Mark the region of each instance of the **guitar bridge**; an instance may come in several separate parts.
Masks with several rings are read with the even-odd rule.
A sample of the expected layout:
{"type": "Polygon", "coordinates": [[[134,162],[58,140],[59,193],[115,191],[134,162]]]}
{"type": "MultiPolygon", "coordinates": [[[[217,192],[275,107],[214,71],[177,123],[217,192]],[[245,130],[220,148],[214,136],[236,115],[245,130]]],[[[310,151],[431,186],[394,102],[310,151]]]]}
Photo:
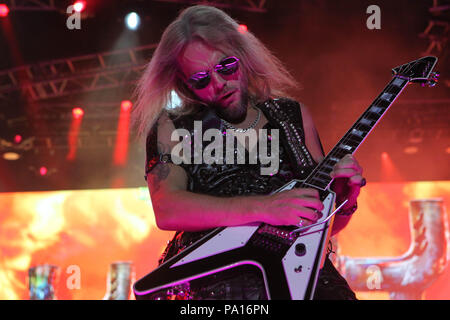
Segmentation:
{"type": "Polygon", "coordinates": [[[266,224],[262,224],[261,226],[253,236],[250,240],[251,244],[265,250],[269,250],[273,252],[277,252],[279,253],[286,252],[290,246],[294,243],[298,236],[296,235],[292,235],[291,232],[292,228],[282,227],[278,227],[266,224]]]}

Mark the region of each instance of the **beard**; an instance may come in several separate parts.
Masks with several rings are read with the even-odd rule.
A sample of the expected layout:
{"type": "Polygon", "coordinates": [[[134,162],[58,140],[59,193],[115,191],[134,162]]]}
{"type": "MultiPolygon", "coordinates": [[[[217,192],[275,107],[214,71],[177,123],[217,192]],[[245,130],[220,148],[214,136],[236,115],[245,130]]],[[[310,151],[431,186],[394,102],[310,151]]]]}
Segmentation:
{"type": "Polygon", "coordinates": [[[211,106],[214,111],[218,117],[230,123],[234,124],[238,124],[244,121],[247,115],[248,95],[245,90],[241,90],[240,98],[235,106],[230,106],[225,107],[217,103],[213,103],[211,106]]]}

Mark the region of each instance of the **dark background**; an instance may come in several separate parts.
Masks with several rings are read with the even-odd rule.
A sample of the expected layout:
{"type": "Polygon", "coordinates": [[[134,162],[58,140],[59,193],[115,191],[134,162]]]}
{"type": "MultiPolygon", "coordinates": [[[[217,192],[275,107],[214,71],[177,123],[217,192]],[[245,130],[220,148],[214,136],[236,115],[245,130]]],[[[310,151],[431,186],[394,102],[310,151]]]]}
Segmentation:
{"type": "MultiPolygon", "coordinates": [[[[449,161],[450,153],[449,124],[450,87],[448,49],[444,40],[441,49],[428,50],[431,40],[421,36],[431,20],[449,23],[449,9],[437,14],[429,11],[434,1],[371,1],[351,0],[339,1],[267,0],[264,4],[264,12],[250,12],[236,7],[236,1],[217,1],[218,5],[235,19],[244,24],[278,56],[302,85],[302,89],[292,93],[298,100],[309,106],[327,153],[391,79],[391,69],[429,54],[439,57],[437,68],[441,73],[439,84],[432,88],[409,85],[356,153],[369,183],[377,181],[421,181],[450,179],[449,161]],[[367,7],[374,4],[381,8],[381,30],[370,30],[366,27],[367,7]],[[389,154],[391,168],[390,175],[383,174],[381,156],[382,152],[389,154]],[[409,155],[403,150],[414,146],[417,152],[409,155]]],[[[115,1],[98,0],[89,2],[80,30],[69,30],[66,25],[65,9],[71,1],[54,1],[59,10],[12,10],[7,18],[0,18],[0,111],[0,138],[10,142],[17,133],[25,138],[35,137],[35,143],[30,150],[21,150],[21,158],[13,162],[0,158],[0,192],[146,186],[143,178],[145,156],[143,144],[132,135],[127,165],[117,166],[112,164],[115,137],[120,110],[120,101],[131,98],[133,83],[129,81],[107,89],[75,92],[67,95],[32,101],[20,86],[27,85],[25,80],[12,89],[1,91],[8,86],[7,72],[21,66],[36,66],[64,59],[158,43],[163,31],[182,9],[189,6],[189,1],[115,1]],[[66,160],[71,111],[77,105],[85,110],[75,162],[66,160]],[[123,17],[132,10],[140,14],[143,21],[138,32],[125,30],[123,17]],[[49,171],[46,176],[40,176],[37,169],[45,165],[49,171]],[[51,146],[43,142],[51,140],[51,146]]],[[[439,39],[448,37],[448,26],[429,31],[439,39]]],[[[138,58],[145,63],[151,55],[151,50],[138,58]]],[[[12,149],[3,143],[0,147],[1,154],[12,149]]],[[[443,6],[449,6],[449,1],[438,1],[443,6]]],[[[39,80],[45,80],[46,74],[41,74],[39,80]]]]}

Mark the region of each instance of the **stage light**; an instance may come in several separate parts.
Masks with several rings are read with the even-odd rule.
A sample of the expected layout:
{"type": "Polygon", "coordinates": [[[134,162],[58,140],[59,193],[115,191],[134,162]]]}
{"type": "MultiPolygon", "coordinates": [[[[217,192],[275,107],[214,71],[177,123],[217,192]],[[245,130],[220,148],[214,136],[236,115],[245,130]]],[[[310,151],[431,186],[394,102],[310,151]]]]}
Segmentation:
{"type": "Polygon", "coordinates": [[[176,94],[176,92],[172,90],[171,93],[171,99],[168,104],[167,107],[167,108],[171,109],[172,108],[176,108],[180,106],[181,105],[181,101],[180,97],[176,94]]]}
{"type": "Polygon", "coordinates": [[[7,5],[5,4],[0,4],[0,17],[4,17],[8,16],[9,12],[9,9],[7,5]]]}
{"type": "Polygon", "coordinates": [[[395,162],[391,157],[391,155],[387,152],[382,152],[381,155],[381,168],[380,173],[381,181],[387,182],[402,181],[404,180],[397,167],[395,162]]]}
{"type": "Polygon", "coordinates": [[[74,10],[77,12],[81,12],[85,9],[86,5],[86,2],[84,1],[76,1],[73,5],[74,10]]]}
{"type": "Polygon", "coordinates": [[[41,176],[42,176],[46,175],[48,171],[46,167],[45,166],[41,166],[43,167],[40,167],[39,172],[41,176]]]}
{"type": "Polygon", "coordinates": [[[22,141],[22,136],[18,134],[16,136],[15,134],[14,141],[17,145],[18,144],[22,141]]]}
{"type": "MultiPolygon", "coordinates": [[[[121,101],[121,109],[118,123],[116,141],[114,149],[113,161],[114,165],[122,166],[126,164],[128,155],[129,145],[129,137],[130,115],[130,110],[132,106],[132,102],[128,100],[121,101]]],[[[117,187],[120,183],[114,185],[117,187]]]]}
{"type": "Polygon", "coordinates": [[[411,143],[416,144],[418,144],[422,142],[424,138],[425,134],[425,130],[423,128],[419,127],[412,129],[409,133],[408,141],[411,143]]]}
{"type": "Polygon", "coordinates": [[[130,12],[132,13],[127,14],[125,18],[125,22],[128,29],[132,30],[136,30],[139,27],[140,23],[140,18],[138,14],[134,12],[130,12]]]}
{"type": "Polygon", "coordinates": [[[240,24],[238,28],[238,31],[243,34],[247,32],[248,31],[248,27],[244,24],[240,24]]]}
{"type": "Polygon", "coordinates": [[[20,154],[19,154],[15,152],[5,152],[3,155],[3,159],[10,161],[14,161],[20,159],[20,154]]]}
{"type": "Polygon", "coordinates": [[[83,109],[79,108],[75,108],[72,110],[72,114],[75,119],[80,119],[84,114],[84,113],[83,109]]]}
{"type": "Polygon", "coordinates": [[[405,154],[415,154],[419,152],[418,147],[414,146],[407,146],[409,147],[405,147],[403,151],[404,151],[405,154]]]}
{"type": "Polygon", "coordinates": [[[71,161],[75,160],[78,147],[78,138],[79,136],[82,119],[84,115],[84,112],[82,108],[77,107],[72,109],[72,114],[73,118],[71,122],[70,127],[68,134],[68,142],[69,150],[66,156],[67,161],[71,161]]]}
{"type": "Polygon", "coordinates": [[[132,102],[128,100],[125,100],[121,102],[121,107],[122,111],[128,111],[130,110],[132,106],[132,102]]]}

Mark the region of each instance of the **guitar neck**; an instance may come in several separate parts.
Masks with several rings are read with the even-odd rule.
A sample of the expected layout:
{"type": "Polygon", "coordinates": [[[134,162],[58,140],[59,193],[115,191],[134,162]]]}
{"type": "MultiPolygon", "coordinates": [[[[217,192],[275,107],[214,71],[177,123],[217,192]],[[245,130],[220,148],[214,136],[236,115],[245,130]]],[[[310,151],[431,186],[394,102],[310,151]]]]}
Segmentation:
{"type": "Polygon", "coordinates": [[[325,190],[332,181],[330,174],[334,165],[342,159],[345,155],[354,153],[383,116],[409,82],[407,78],[395,76],[393,78],[380,94],[367,109],[358,119],[328,154],[306,179],[303,184],[318,189],[325,190]]]}

